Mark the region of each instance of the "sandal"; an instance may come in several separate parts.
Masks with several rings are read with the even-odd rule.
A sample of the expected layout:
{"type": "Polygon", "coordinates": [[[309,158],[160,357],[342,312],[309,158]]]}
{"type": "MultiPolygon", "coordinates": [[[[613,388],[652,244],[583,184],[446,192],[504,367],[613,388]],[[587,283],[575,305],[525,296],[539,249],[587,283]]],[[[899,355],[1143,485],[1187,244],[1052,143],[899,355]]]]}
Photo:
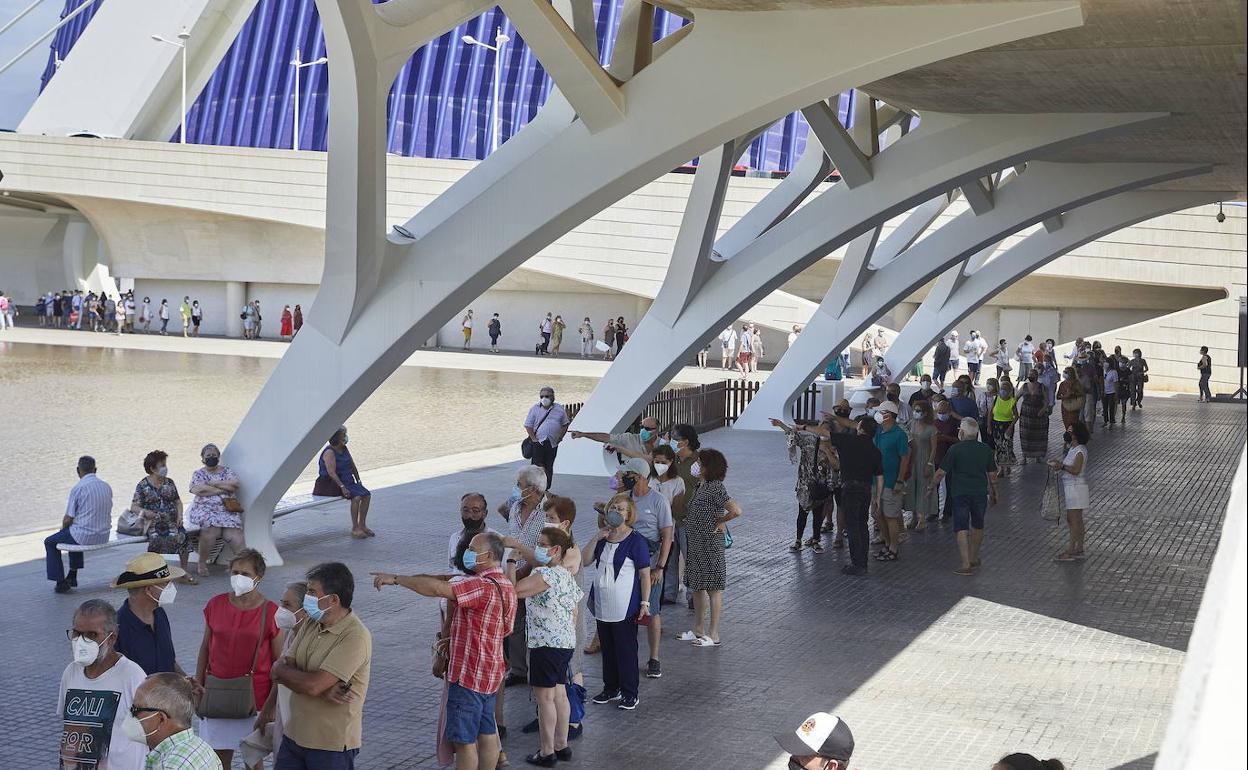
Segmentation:
{"type": "Polygon", "coordinates": [[[803,546],[802,541],[798,540],[789,546],[789,550],[792,552],[800,552],[803,546]]]}
{"type": "Polygon", "coordinates": [[[832,545],[833,548],[844,548],[844,542],[843,538],[838,537],[833,540],[832,545]]]}
{"type": "Polygon", "coordinates": [[[973,576],[974,572],[973,568],[959,568],[954,570],[954,574],[965,576],[973,576]]]}
{"type": "Polygon", "coordinates": [[[873,557],[878,561],[895,561],[899,558],[897,553],[888,549],[883,549],[873,557]]]}
{"type": "Polygon", "coordinates": [[[1067,551],[1063,551],[1058,554],[1054,557],[1054,561],[1061,562],[1071,562],[1075,561],[1075,556],[1067,551]]]}
{"type": "Polygon", "coordinates": [[[721,646],[721,642],[712,640],[709,636],[702,636],[693,641],[693,646],[702,647],[716,647],[721,646]]]}
{"type": "Polygon", "coordinates": [[[693,642],[701,637],[691,630],[683,632],[675,637],[679,641],[693,642]]]}

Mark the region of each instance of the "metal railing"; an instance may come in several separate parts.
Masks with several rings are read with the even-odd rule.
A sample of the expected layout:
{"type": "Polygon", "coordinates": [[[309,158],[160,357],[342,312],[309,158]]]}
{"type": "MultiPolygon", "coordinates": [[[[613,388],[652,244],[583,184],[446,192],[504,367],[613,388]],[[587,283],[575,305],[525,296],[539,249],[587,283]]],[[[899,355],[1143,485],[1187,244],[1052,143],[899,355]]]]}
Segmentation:
{"type": "MultiPolygon", "coordinates": [[[[731,425],[747,407],[761,386],[759,382],[734,379],[710,384],[664,390],[655,396],[628,428],[631,433],[636,431],[642,415],[655,417],[663,428],[678,424],[688,424],[703,432],[731,425]]],[[[789,415],[791,419],[817,420],[819,416],[819,390],[813,382],[796,400],[789,415]]],[[[585,404],[579,402],[563,405],[570,419],[574,419],[585,404]]]]}

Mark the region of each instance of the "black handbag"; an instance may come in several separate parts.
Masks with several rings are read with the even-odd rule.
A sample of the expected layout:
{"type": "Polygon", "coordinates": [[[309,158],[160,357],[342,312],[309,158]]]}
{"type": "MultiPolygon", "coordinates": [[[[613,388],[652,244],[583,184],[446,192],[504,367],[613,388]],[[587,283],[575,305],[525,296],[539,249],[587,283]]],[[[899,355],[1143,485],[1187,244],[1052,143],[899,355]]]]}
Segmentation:
{"type": "MultiPolygon", "coordinates": [[[[533,449],[534,443],[532,439],[526,436],[521,445],[521,454],[524,459],[531,459],[533,455],[533,449]]],[[[553,404],[535,427],[534,432],[536,435],[537,430],[548,417],[553,410],[553,404]]]]}
{"type": "MultiPolygon", "coordinates": [[[[820,506],[833,496],[833,491],[830,485],[826,483],[823,479],[816,478],[808,482],[807,486],[807,490],[812,506],[820,506]]],[[[818,473],[819,463],[819,453],[821,437],[816,436],[816,442],[813,454],[814,454],[815,472],[818,473]]]]}

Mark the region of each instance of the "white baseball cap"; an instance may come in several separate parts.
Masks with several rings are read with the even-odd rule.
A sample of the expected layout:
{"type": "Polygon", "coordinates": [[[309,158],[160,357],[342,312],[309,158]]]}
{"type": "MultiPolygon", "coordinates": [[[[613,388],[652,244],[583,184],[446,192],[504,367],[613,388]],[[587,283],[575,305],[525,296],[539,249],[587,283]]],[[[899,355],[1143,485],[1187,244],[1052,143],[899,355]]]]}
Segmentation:
{"type": "Polygon", "coordinates": [[[794,732],[774,736],[782,750],[795,757],[805,757],[814,756],[848,762],[852,754],[854,743],[852,734],[846,723],[835,716],[823,711],[810,715],[794,732]]]}

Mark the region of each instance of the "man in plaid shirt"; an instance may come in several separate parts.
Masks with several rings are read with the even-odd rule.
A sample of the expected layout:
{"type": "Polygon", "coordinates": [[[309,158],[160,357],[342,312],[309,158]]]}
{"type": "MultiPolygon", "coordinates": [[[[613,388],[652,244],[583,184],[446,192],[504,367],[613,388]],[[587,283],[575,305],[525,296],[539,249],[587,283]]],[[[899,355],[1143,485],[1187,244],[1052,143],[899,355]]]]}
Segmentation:
{"type": "Polygon", "coordinates": [[[449,684],[445,736],[454,745],[458,768],[476,767],[480,770],[495,770],[501,746],[494,714],[496,696],[507,670],[502,641],[511,631],[516,611],[516,593],[501,569],[504,555],[503,539],[497,534],[489,531],[474,536],[462,558],[469,575],[449,580],[426,575],[406,576],[374,572],[374,585],[378,590],[385,585],[400,585],[423,595],[447,600],[451,617],[446,678],[449,684]]]}
{"type": "Polygon", "coordinates": [[[150,675],[135,692],[129,718],[130,728],[123,728],[132,740],[142,735],[149,750],[144,766],[145,770],[222,770],[222,763],[213,749],[190,729],[193,711],[192,698],[192,685],[187,677],[168,672],[150,675]]]}

